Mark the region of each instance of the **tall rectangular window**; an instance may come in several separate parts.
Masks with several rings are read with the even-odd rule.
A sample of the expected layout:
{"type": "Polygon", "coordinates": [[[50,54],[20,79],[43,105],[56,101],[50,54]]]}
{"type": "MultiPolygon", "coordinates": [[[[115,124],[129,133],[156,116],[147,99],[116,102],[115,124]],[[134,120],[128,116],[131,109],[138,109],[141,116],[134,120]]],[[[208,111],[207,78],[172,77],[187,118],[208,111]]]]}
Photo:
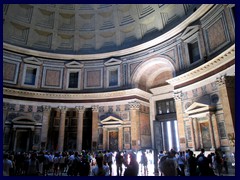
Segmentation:
{"type": "Polygon", "coordinates": [[[199,50],[198,41],[193,42],[189,43],[188,42],[188,47],[190,62],[191,64],[199,60],[200,58],[200,54],[199,50]]]}
{"type": "Polygon", "coordinates": [[[117,86],[118,84],[118,69],[114,69],[116,70],[110,70],[109,73],[109,86],[117,86]]]}
{"type": "Polygon", "coordinates": [[[27,67],[26,71],[24,84],[27,85],[35,85],[37,70],[37,68],[27,67]]]}
{"type": "Polygon", "coordinates": [[[78,88],[78,82],[79,72],[72,72],[70,73],[69,74],[69,84],[68,88],[78,88]]]}

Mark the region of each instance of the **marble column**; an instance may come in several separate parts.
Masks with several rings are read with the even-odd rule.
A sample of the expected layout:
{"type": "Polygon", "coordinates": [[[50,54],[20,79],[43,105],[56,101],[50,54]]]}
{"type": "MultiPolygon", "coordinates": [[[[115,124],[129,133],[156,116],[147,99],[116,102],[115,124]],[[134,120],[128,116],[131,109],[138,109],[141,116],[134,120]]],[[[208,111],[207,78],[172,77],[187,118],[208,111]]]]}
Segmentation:
{"type": "Polygon", "coordinates": [[[61,151],[59,152],[63,151],[64,144],[65,128],[65,121],[67,108],[64,106],[60,106],[62,107],[59,107],[61,114],[60,124],[59,129],[58,144],[58,151],[61,151]]]}
{"type": "Polygon", "coordinates": [[[211,117],[209,113],[208,112],[207,116],[209,123],[209,129],[210,135],[211,145],[211,149],[209,150],[215,150],[215,144],[213,131],[213,127],[211,117]]]}
{"type": "Polygon", "coordinates": [[[104,126],[103,129],[103,150],[107,150],[108,149],[107,144],[108,140],[107,135],[107,130],[104,126]]]}
{"type": "Polygon", "coordinates": [[[99,106],[97,105],[93,106],[92,106],[92,148],[91,146],[92,150],[96,150],[97,146],[98,138],[98,128],[99,112],[99,106]],[[96,145],[96,147],[93,146],[95,143],[96,145]]]}
{"type": "Polygon", "coordinates": [[[212,119],[213,131],[214,137],[216,148],[219,148],[221,144],[220,141],[219,131],[218,127],[215,113],[211,113],[210,115],[211,121],[212,119]]]}
{"type": "Polygon", "coordinates": [[[51,107],[49,106],[42,106],[43,110],[43,119],[42,123],[41,138],[41,149],[46,150],[48,137],[48,133],[49,127],[50,117],[51,107]]]}
{"type": "Polygon", "coordinates": [[[193,118],[193,125],[195,137],[195,150],[201,149],[200,148],[199,133],[197,118],[193,118]]]}
{"type": "Polygon", "coordinates": [[[195,137],[196,139],[193,125],[193,118],[190,117],[189,119],[191,132],[192,142],[192,146],[193,150],[196,150],[195,137]]]}
{"type": "Polygon", "coordinates": [[[182,102],[182,92],[175,92],[174,95],[175,104],[176,108],[177,121],[178,127],[178,135],[179,139],[180,151],[185,151],[186,149],[186,142],[184,123],[183,113],[182,102]]]}
{"type": "Polygon", "coordinates": [[[77,151],[80,151],[78,152],[82,151],[82,145],[83,129],[83,117],[85,109],[84,106],[78,106],[74,108],[76,109],[78,114],[77,119],[77,140],[76,144],[77,148],[77,151]]]}
{"type": "Polygon", "coordinates": [[[139,113],[140,103],[136,101],[132,102],[129,103],[130,111],[131,127],[131,142],[132,148],[133,150],[137,150],[140,149],[139,142],[140,144],[140,131],[139,120],[140,116],[139,113]]]}
{"type": "Polygon", "coordinates": [[[118,128],[118,148],[120,151],[123,150],[123,127],[121,126],[119,127],[118,128]]]}

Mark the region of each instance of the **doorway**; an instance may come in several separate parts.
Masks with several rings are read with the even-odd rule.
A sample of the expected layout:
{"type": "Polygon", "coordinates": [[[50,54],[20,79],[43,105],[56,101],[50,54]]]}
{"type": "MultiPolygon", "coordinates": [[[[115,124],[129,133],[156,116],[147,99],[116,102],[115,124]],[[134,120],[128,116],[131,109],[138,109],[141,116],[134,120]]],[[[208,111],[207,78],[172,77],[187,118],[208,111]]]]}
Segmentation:
{"type": "Polygon", "coordinates": [[[118,132],[116,131],[110,131],[109,134],[109,150],[113,152],[113,151],[117,151],[118,149],[118,132]]]}
{"type": "Polygon", "coordinates": [[[29,131],[25,130],[20,130],[16,132],[16,137],[15,148],[14,148],[16,152],[27,152],[29,149],[29,131]]]}

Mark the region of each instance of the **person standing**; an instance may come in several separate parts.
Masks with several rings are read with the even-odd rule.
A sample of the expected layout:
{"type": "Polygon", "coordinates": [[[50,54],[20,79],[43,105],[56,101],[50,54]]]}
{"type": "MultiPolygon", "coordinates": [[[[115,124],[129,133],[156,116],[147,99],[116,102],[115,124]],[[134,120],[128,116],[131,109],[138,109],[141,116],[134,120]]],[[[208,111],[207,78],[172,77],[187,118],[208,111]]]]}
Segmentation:
{"type": "Polygon", "coordinates": [[[97,156],[96,159],[96,166],[93,167],[91,171],[91,174],[89,175],[94,176],[109,176],[110,174],[109,168],[106,164],[105,166],[103,162],[103,157],[101,156],[97,156]]]}
{"type": "Polygon", "coordinates": [[[122,176],[122,171],[123,171],[122,167],[124,160],[122,153],[119,151],[118,150],[115,160],[116,158],[116,164],[117,176],[122,176]]]}
{"type": "Polygon", "coordinates": [[[226,154],[225,153],[224,151],[222,155],[223,162],[223,166],[225,170],[225,173],[228,174],[228,158],[226,154]]]}
{"type": "Polygon", "coordinates": [[[196,159],[193,155],[193,151],[189,150],[188,152],[189,156],[187,160],[188,161],[187,165],[188,164],[189,175],[192,176],[196,176],[197,175],[196,172],[197,164],[196,159]]]}
{"type": "Polygon", "coordinates": [[[162,156],[159,163],[159,168],[160,176],[177,176],[178,174],[177,170],[178,166],[177,162],[172,156],[166,155],[167,156],[162,156]]]}
{"type": "Polygon", "coordinates": [[[138,165],[136,154],[132,153],[130,155],[129,153],[130,160],[129,164],[126,163],[124,164],[126,167],[124,174],[124,176],[138,176],[139,167],[139,163],[138,165]]]}
{"type": "Polygon", "coordinates": [[[146,152],[142,152],[140,163],[142,165],[141,172],[143,167],[143,170],[144,174],[142,175],[147,176],[148,172],[148,167],[147,169],[148,163],[148,159],[145,153],[146,152]]]}
{"type": "Polygon", "coordinates": [[[13,164],[11,160],[9,160],[9,154],[4,154],[3,159],[3,176],[8,176],[11,174],[9,173],[11,168],[13,168],[13,164]]]}
{"type": "Polygon", "coordinates": [[[106,155],[107,157],[107,164],[109,167],[110,172],[110,176],[112,176],[112,165],[113,161],[112,163],[113,154],[109,149],[106,155]]]}
{"type": "Polygon", "coordinates": [[[38,176],[39,174],[39,160],[37,159],[37,155],[34,151],[31,155],[30,160],[29,158],[28,166],[27,175],[30,176],[38,176]]]}

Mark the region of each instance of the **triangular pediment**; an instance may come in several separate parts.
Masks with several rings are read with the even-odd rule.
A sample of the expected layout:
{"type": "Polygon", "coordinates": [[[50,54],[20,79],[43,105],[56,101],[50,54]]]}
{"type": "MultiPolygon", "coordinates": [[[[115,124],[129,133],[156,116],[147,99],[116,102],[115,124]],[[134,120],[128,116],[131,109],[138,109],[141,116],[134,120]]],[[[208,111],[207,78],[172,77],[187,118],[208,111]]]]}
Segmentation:
{"type": "Polygon", "coordinates": [[[203,104],[202,103],[194,102],[193,104],[189,106],[186,110],[186,112],[189,111],[203,108],[209,107],[209,105],[203,104]]]}
{"type": "Polygon", "coordinates": [[[105,125],[112,125],[117,124],[115,125],[121,124],[124,122],[120,119],[111,115],[108,116],[102,120],[101,121],[102,124],[105,125]]]}
{"type": "Polygon", "coordinates": [[[193,104],[188,107],[185,111],[185,113],[190,114],[188,115],[192,114],[196,114],[204,112],[214,111],[216,109],[214,108],[216,107],[205,104],[197,102],[194,102],[193,104]]]}
{"type": "Polygon", "coordinates": [[[69,68],[82,68],[83,66],[84,65],[76,61],[73,61],[64,65],[69,68]]]}
{"type": "Polygon", "coordinates": [[[43,63],[36,58],[34,57],[25,57],[27,58],[23,58],[23,61],[28,64],[30,64],[41,65],[43,63]]]}
{"type": "Polygon", "coordinates": [[[183,33],[180,38],[182,39],[186,39],[195,33],[200,29],[199,25],[194,25],[196,26],[191,26],[187,27],[183,33]]]}
{"type": "Polygon", "coordinates": [[[122,63],[122,61],[114,58],[111,58],[111,59],[105,62],[104,65],[107,66],[118,65],[122,63]]]}

